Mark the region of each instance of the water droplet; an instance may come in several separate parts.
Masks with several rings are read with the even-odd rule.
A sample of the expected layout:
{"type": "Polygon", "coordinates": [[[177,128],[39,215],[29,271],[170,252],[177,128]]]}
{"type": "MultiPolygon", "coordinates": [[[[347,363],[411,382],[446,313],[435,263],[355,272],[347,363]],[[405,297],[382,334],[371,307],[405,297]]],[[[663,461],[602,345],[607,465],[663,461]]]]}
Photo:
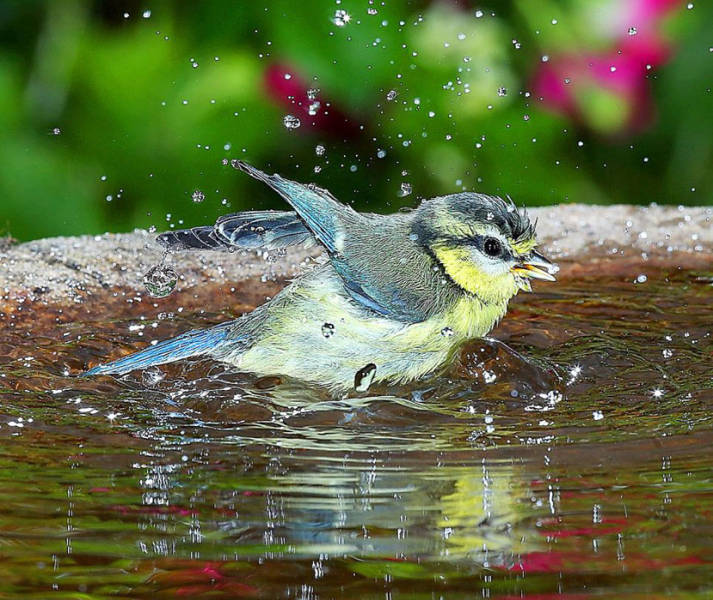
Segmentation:
{"type": "Polygon", "coordinates": [[[635,26],[634,28],[633,26],[628,29],[628,35],[632,36],[637,34],[637,30],[635,26]]]}
{"type": "Polygon", "coordinates": [[[387,93],[386,98],[389,101],[393,101],[397,96],[398,95],[396,91],[392,89],[387,93]]]}
{"type": "Polygon", "coordinates": [[[667,359],[671,358],[673,355],[673,350],[669,349],[663,349],[662,352],[663,357],[667,359]]]}
{"type": "Polygon", "coordinates": [[[58,127],[56,127],[51,130],[52,135],[60,135],[61,133],[61,129],[58,127]]]}
{"type": "Polygon", "coordinates": [[[176,287],[178,279],[178,275],[175,270],[170,267],[163,264],[159,264],[151,268],[144,276],[143,282],[149,294],[154,297],[161,298],[168,296],[176,287]]]}
{"type": "Polygon", "coordinates": [[[444,327],[440,332],[442,336],[447,337],[451,337],[455,334],[454,333],[453,329],[450,327],[444,327]]]}
{"type": "Polygon", "coordinates": [[[315,100],[320,90],[317,88],[312,88],[307,90],[307,98],[310,100],[315,100]]]}
{"type": "Polygon", "coordinates": [[[476,10],[475,13],[475,17],[478,18],[482,18],[484,13],[483,12],[482,10],[476,10]]]}
{"type": "Polygon", "coordinates": [[[201,191],[199,190],[195,190],[191,195],[193,202],[198,203],[199,203],[203,202],[205,198],[205,194],[201,191]]]}
{"type": "Polygon", "coordinates": [[[381,149],[380,148],[377,152],[377,157],[381,159],[385,157],[387,153],[386,152],[385,150],[381,149]]]}
{"type": "Polygon", "coordinates": [[[599,421],[597,420],[602,420],[604,417],[602,411],[593,411],[592,416],[594,420],[599,421]]]}
{"type": "Polygon", "coordinates": [[[334,324],[326,322],[322,325],[321,330],[322,334],[325,338],[329,338],[333,336],[335,332],[335,328],[334,324]]]}
{"type": "Polygon", "coordinates": [[[644,283],[647,281],[647,277],[645,274],[641,274],[637,276],[636,281],[638,283],[644,283]]]}
{"type": "Polygon", "coordinates": [[[159,369],[155,367],[144,370],[142,373],[142,379],[143,383],[147,386],[152,387],[158,384],[165,378],[165,374],[159,369]]]}
{"type": "Polygon", "coordinates": [[[498,96],[503,97],[507,95],[507,89],[504,87],[499,87],[497,91],[498,96]]]}
{"type": "Polygon", "coordinates": [[[300,119],[294,115],[288,114],[283,119],[283,123],[286,129],[295,129],[300,127],[301,123],[300,119]]]}
{"type": "Polygon", "coordinates": [[[142,16],[145,20],[146,19],[150,18],[152,13],[150,9],[149,11],[148,9],[143,11],[142,16]]]}
{"type": "Polygon", "coordinates": [[[347,11],[342,9],[336,9],[333,20],[334,24],[339,27],[343,27],[351,21],[351,17],[347,11]]]}
{"type": "Polygon", "coordinates": [[[412,186],[411,184],[406,182],[402,182],[398,194],[399,197],[404,197],[410,195],[412,192],[412,186]]]}
{"type": "Polygon", "coordinates": [[[321,104],[319,101],[313,101],[308,107],[308,114],[311,116],[315,116],[320,108],[321,104]]]}
{"type": "Polygon", "coordinates": [[[318,156],[322,156],[324,155],[326,150],[324,146],[320,144],[315,147],[315,154],[318,156]]]}

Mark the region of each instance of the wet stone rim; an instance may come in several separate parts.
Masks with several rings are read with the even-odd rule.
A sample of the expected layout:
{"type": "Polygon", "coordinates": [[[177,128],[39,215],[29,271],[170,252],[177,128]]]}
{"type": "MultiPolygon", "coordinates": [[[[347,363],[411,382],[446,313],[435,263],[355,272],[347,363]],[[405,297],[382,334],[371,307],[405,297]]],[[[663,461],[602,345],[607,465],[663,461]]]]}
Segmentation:
{"type": "MultiPolygon", "coordinates": [[[[713,266],[713,210],[709,207],[675,207],[593,206],[572,204],[528,210],[532,219],[536,219],[540,247],[547,256],[561,264],[560,279],[591,273],[635,278],[642,268],[674,267],[710,270],[713,266]]],[[[138,229],[132,233],[43,239],[20,244],[0,241],[0,312],[3,319],[20,320],[42,309],[60,309],[66,313],[99,314],[110,298],[123,300],[123,304],[152,301],[143,284],[144,273],[161,261],[164,252],[154,241],[155,235],[138,229]]],[[[247,252],[230,253],[186,252],[169,256],[167,261],[180,275],[176,293],[159,301],[183,306],[187,311],[194,307],[221,310],[219,294],[233,292],[239,283],[243,296],[247,288],[255,291],[255,304],[259,304],[320,254],[318,249],[295,249],[283,254],[247,252]]]]}

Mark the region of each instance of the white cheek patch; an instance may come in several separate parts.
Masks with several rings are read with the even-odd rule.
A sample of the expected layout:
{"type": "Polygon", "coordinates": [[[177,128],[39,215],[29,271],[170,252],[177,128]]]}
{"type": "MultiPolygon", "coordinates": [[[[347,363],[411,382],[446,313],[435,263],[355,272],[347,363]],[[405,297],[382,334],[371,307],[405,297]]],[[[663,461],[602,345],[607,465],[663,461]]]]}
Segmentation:
{"type": "MultiPolygon", "coordinates": [[[[492,276],[498,276],[509,272],[515,261],[511,259],[504,260],[500,257],[494,258],[489,257],[473,245],[470,249],[470,260],[483,272],[492,276]]],[[[502,247],[508,249],[509,245],[499,232],[491,228],[487,228],[479,232],[480,235],[496,239],[501,243],[502,247]]]]}

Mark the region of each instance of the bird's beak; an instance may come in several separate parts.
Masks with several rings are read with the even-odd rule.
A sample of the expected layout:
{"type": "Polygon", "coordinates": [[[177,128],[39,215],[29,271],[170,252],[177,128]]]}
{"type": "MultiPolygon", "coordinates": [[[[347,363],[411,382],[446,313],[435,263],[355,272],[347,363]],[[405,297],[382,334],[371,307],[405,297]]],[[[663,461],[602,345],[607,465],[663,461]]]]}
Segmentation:
{"type": "Polygon", "coordinates": [[[530,255],[522,262],[515,265],[510,270],[521,277],[551,281],[557,281],[552,273],[556,273],[559,269],[556,265],[551,262],[538,252],[532,251],[530,255]]]}

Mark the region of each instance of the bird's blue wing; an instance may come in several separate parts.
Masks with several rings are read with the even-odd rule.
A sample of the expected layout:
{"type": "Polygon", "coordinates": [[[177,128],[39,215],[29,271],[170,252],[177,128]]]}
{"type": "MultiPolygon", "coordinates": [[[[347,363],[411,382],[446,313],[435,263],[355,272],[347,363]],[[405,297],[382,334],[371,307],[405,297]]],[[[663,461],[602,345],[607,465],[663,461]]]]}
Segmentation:
{"type": "Polygon", "coordinates": [[[174,251],[191,249],[228,251],[238,249],[259,249],[274,250],[301,244],[306,247],[314,244],[316,239],[294,211],[250,211],[221,216],[213,226],[204,226],[162,233],[157,237],[157,241],[168,250],[174,251]]]}
{"type": "Polygon", "coordinates": [[[358,215],[350,208],[339,202],[327,191],[312,184],[302,184],[283,178],[277,174],[269,175],[242,161],[234,160],[230,163],[236,168],[265,183],[280,194],[295,210],[298,216],[315,237],[327,250],[331,254],[338,254],[341,250],[341,243],[345,236],[345,232],[350,220],[358,219],[358,215]]]}
{"type": "Polygon", "coordinates": [[[206,354],[227,338],[231,321],[205,330],[193,330],[173,338],[158,343],[143,350],[112,362],[97,366],[87,371],[83,375],[87,376],[105,374],[114,374],[121,375],[137,369],[143,369],[151,366],[173,362],[194,356],[206,354]]]}
{"type": "MultiPolygon", "coordinates": [[[[404,289],[403,278],[396,282],[394,263],[396,258],[391,250],[393,243],[380,243],[380,235],[390,235],[380,227],[374,230],[374,223],[338,201],[327,191],[311,184],[307,185],[285,179],[278,175],[269,175],[242,161],[234,160],[231,164],[236,168],[265,183],[278,192],[294,209],[306,227],[327,250],[333,266],[343,281],[347,293],[357,302],[380,315],[402,321],[411,322],[422,320],[427,314],[417,293],[404,289]]],[[[381,218],[373,214],[372,219],[381,218]]]]}

